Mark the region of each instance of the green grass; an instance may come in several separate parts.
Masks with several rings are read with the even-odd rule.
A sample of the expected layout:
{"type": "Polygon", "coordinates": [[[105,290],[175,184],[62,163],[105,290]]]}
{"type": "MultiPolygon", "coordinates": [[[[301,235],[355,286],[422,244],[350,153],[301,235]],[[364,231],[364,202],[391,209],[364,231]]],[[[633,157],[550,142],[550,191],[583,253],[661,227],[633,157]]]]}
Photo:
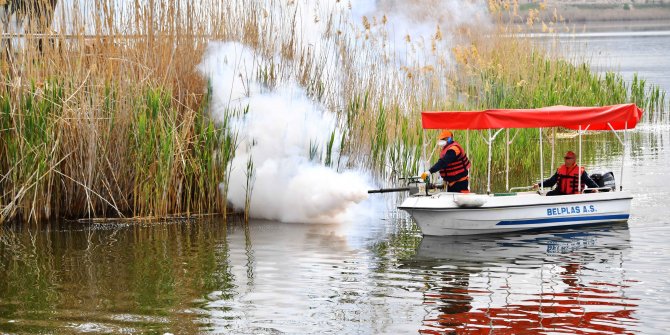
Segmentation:
{"type": "Polygon", "coordinates": [[[665,3],[654,2],[650,3],[643,3],[638,2],[631,4],[631,7],[637,9],[645,9],[649,8],[656,9],[660,8],[661,9],[670,9],[670,3],[665,2],[665,3]]]}
{"type": "MultiPolygon", "coordinates": [[[[49,219],[53,217],[122,216],[161,217],[176,214],[224,212],[225,202],[221,200],[218,185],[226,180],[225,168],[234,153],[234,135],[227,131],[227,124],[217,125],[205,115],[204,110],[183,112],[169,90],[155,86],[138,87],[136,96],[120,101],[118,90],[113,83],[107,83],[99,93],[104,95],[104,106],[90,106],[89,113],[73,113],[65,111],[63,107],[74,86],[53,79],[39,88],[32,84],[24,90],[5,87],[0,93],[0,172],[0,201],[3,221],[15,218],[27,220],[49,219]],[[124,110],[132,100],[130,110],[124,110]]],[[[79,103],[90,103],[91,98],[79,103]]]]}
{"type": "Polygon", "coordinates": [[[519,4],[518,8],[520,12],[521,11],[527,11],[531,9],[538,9],[540,8],[540,4],[535,2],[533,3],[529,3],[519,4]]]}

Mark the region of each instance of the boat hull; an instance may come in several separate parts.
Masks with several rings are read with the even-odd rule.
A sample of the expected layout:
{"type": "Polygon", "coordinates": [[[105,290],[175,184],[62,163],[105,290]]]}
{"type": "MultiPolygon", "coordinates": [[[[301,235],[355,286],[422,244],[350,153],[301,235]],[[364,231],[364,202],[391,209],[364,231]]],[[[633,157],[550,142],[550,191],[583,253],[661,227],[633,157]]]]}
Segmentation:
{"type": "Polygon", "coordinates": [[[442,192],[431,196],[410,196],[398,207],[409,213],[415,220],[424,235],[439,236],[481,234],[536,229],[544,229],[569,226],[578,226],[608,222],[628,221],[632,196],[627,192],[608,192],[587,194],[555,196],[550,197],[531,192],[510,196],[476,195],[466,195],[442,192]],[[481,197],[478,207],[463,207],[464,197],[481,197]]]}

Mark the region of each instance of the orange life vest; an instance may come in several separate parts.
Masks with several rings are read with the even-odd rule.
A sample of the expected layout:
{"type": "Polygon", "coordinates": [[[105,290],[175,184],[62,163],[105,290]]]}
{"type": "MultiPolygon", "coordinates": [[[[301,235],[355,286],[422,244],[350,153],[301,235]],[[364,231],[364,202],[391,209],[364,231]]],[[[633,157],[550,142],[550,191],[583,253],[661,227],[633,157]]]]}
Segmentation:
{"type": "Polygon", "coordinates": [[[468,169],[470,168],[471,164],[464,150],[458,143],[454,141],[450,144],[446,145],[442,150],[440,154],[440,160],[444,157],[449,150],[453,150],[456,155],[456,159],[448,164],[445,169],[439,170],[440,176],[448,182],[453,182],[458,181],[468,176],[468,169]]]}
{"type": "Polygon", "coordinates": [[[559,192],[566,194],[575,194],[580,193],[583,191],[585,184],[583,179],[581,185],[578,189],[577,185],[579,177],[586,170],[582,167],[575,165],[571,168],[566,167],[566,165],[562,165],[557,171],[558,177],[558,181],[557,181],[559,192]]]}

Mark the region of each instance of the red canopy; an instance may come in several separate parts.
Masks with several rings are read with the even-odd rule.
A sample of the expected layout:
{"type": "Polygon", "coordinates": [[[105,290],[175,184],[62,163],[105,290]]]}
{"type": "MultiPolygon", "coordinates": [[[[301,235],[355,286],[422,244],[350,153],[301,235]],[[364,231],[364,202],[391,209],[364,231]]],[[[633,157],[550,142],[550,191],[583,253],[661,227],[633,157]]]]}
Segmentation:
{"type": "Polygon", "coordinates": [[[424,129],[482,129],[505,128],[529,128],[562,127],[573,129],[579,129],[580,124],[583,130],[589,125],[589,130],[609,130],[608,122],[616,130],[636,128],[635,127],[644,112],[634,104],[621,104],[612,106],[592,107],[553,106],[535,109],[498,109],[478,111],[422,111],[422,123],[424,129]]]}

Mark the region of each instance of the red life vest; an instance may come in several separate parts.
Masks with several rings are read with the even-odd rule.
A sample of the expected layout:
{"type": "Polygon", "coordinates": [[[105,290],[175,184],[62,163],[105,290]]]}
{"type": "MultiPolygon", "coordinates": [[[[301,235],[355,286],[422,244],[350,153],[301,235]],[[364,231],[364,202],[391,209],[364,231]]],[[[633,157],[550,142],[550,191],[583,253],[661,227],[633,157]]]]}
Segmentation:
{"type": "Polygon", "coordinates": [[[440,154],[440,160],[444,157],[449,150],[453,150],[456,155],[456,159],[448,164],[445,169],[439,170],[440,176],[448,182],[453,182],[458,181],[468,176],[468,169],[470,168],[471,164],[464,150],[458,143],[454,141],[450,144],[446,145],[442,150],[440,154]]]}
{"type": "Polygon", "coordinates": [[[584,180],[582,180],[581,187],[577,187],[578,180],[580,175],[584,174],[584,168],[579,166],[575,165],[571,168],[566,167],[566,165],[562,165],[557,171],[558,177],[557,185],[560,192],[566,194],[574,194],[581,193],[583,190],[585,185],[584,180]]]}

